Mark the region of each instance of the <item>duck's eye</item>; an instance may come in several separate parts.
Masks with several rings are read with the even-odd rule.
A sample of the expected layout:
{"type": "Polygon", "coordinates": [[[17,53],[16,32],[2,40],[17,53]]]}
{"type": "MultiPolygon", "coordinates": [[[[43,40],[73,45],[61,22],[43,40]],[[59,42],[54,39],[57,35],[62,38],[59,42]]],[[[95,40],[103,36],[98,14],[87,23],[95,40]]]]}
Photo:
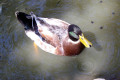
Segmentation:
{"type": "Polygon", "coordinates": [[[82,38],[81,38],[82,40],[84,39],[82,38]]]}

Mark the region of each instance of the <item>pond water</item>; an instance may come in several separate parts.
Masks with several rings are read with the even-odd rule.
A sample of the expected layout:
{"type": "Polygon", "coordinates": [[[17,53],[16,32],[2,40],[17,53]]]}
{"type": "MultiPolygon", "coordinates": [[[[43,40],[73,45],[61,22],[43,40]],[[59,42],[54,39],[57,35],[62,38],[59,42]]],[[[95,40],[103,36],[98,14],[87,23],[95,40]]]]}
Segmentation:
{"type": "Polygon", "coordinates": [[[92,80],[95,78],[104,78],[107,80],[120,80],[120,0],[0,0],[0,80],[92,80]],[[58,56],[45,52],[39,48],[35,48],[33,41],[28,38],[25,34],[24,29],[20,23],[17,20],[15,16],[15,11],[20,11],[28,13],[33,12],[38,16],[61,19],[70,23],[78,25],[82,30],[85,36],[93,43],[93,47],[88,49],[86,49],[79,55],[70,57],[64,56],[58,56]]]}

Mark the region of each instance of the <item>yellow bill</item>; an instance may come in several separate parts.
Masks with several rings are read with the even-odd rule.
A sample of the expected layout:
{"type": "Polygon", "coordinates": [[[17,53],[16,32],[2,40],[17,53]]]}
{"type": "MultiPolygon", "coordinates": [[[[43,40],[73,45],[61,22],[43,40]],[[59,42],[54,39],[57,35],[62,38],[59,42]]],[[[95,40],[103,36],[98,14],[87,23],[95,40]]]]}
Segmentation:
{"type": "Polygon", "coordinates": [[[79,39],[80,41],[85,47],[90,48],[92,45],[92,43],[84,37],[83,33],[82,35],[79,35],[79,39]]]}

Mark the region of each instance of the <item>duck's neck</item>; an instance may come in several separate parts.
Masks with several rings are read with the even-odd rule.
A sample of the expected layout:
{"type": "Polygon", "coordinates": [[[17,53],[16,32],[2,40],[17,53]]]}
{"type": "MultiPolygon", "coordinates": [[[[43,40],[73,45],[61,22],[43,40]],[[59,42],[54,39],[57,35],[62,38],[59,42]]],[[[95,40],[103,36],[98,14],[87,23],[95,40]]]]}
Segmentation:
{"type": "Polygon", "coordinates": [[[81,41],[77,41],[75,42],[71,40],[67,37],[63,42],[63,45],[64,55],[69,56],[77,55],[81,53],[80,52],[83,50],[84,46],[79,42],[81,41]]]}

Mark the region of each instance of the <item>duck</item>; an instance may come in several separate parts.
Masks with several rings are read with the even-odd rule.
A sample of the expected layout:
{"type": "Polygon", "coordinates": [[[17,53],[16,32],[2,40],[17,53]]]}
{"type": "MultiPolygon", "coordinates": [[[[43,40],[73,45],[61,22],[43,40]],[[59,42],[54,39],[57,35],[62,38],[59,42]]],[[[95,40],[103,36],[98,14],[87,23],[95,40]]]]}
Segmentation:
{"type": "Polygon", "coordinates": [[[56,54],[54,55],[69,56],[74,56],[79,54],[83,51],[85,47],[88,48],[90,48],[92,45],[92,43],[84,37],[83,33],[80,28],[80,27],[76,26],[78,25],[68,23],[68,22],[58,19],[54,18],[50,18],[38,17],[32,12],[30,12],[30,14],[25,13],[23,12],[17,11],[16,10],[15,15],[17,19],[19,23],[20,22],[24,28],[25,32],[26,35],[37,44],[37,46],[41,48],[43,50],[49,53],[56,54]]]}

